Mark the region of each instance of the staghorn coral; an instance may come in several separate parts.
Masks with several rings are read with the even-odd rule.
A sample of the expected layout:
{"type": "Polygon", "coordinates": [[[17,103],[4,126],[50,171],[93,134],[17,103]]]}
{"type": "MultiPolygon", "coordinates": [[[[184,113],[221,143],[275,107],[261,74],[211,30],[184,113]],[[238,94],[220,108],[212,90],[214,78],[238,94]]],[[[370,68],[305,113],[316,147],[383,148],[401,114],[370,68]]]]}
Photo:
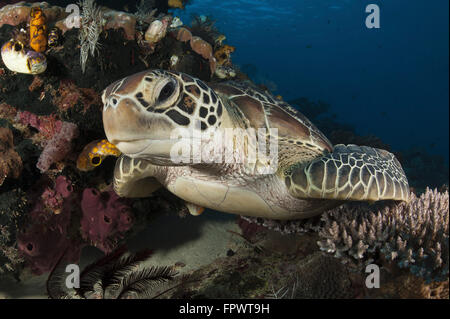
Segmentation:
{"type": "Polygon", "coordinates": [[[38,162],[36,166],[41,172],[45,172],[49,169],[52,164],[57,162],[63,160],[70,151],[72,147],[71,143],[73,139],[78,136],[78,129],[76,125],[72,123],[66,122],[62,122],[60,130],[56,133],[53,136],[46,144],[39,158],[38,162]]]}
{"type": "Polygon", "coordinates": [[[11,129],[0,127],[0,186],[2,185],[6,178],[10,177],[13,178],[17,178],[20,176],[23,166],[21,158],[14,149],[13,136],[11,129]]]}
{"type": "Polygon", "coordinates": [[[387,204],[380,203],[371,205],[366,203],[348,203],[325,213],[321,217],[304,220],[286,221],[269,220],[244,217],[248,221],[253,222],[283,233],[298,233],[312,231],[318,232],[321,239],[318,243],[321,249],[339,258],[362,261],[366,263],[372,261],[379,252],[389,261],[401,268],[408,268],[414,275],[424,278],[427,282],[434,281],[442,281],[448,278],[449,264],[449,203],[448,190],[440,194],[436,189],[433,191],[427,188],[426,192],[419,197],[411,193],[410,202],[393,203],[387,204]]]}
{"type": "Polygon", "coordinates": [[[322,217],[324,224],[319,233],[323,240],[318,243],[322,250],[332,253],[337,257],[348,255],[357,259],[367,258],[372,254],[379,251],[389,260],[395,263],[401,268],[408,268],[415,275],[424,278],[427,282],[444,280],[448,278],[449,248],[449,213],[448,192],[440,193],[436,190],[428,190],[418,198],[412,192],[410,202],[384,206],[382,210],[374,211],[357,204],[356,206],[345,205],[331,211],[322,217]]]}

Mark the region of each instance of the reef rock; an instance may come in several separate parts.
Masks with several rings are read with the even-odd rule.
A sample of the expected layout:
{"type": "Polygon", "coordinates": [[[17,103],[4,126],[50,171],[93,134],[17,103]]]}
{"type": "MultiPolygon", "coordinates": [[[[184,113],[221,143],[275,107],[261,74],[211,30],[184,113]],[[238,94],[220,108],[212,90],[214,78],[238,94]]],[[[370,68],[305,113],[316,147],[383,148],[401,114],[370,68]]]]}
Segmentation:
{"type": "Polygon", "coordinates": [[[9,129],[0,127],[0,187],[7,177],[16,178],[20,176],[23,166],[21,158],[15,150],[14,151],[13,136],[12,131],[9,129]]]}

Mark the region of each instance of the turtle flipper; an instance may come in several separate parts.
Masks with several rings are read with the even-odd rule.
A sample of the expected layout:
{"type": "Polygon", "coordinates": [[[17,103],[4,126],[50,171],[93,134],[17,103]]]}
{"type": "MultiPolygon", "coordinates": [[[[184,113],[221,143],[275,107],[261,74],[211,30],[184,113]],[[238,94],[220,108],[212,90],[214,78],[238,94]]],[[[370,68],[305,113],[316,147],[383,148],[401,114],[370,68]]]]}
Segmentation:
{"type": "Polygon", "coordinates": [[[153,176],[153,164],[143,159],[134,159],[122,154],[116,162],[114,172],[114,191],[121,197],[128,197],[132,198],[147,197],[157,189],[162,186],[153,176]]]}
{"type": "Polygon", "coordinates": [[[335,145],[334,151],[305,164],[295,164],[285,172],[285,183],[292,195],[299,198],[315,198],[345,200],[363,200],[367,201],[388,200],[399,200],[408,201],[410,192],[406,176],[400,164],[393,154],[386,151],[365,146],[347,145],[335,145]]]}

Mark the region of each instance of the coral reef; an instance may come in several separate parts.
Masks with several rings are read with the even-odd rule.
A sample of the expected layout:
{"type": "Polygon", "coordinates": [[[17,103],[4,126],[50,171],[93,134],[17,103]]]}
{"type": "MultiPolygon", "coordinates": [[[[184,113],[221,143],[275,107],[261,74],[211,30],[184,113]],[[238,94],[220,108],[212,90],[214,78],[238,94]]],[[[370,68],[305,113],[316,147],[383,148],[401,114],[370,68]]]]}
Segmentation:
{"type": "Polygon", "coordinates": [[[89,265],[82,272],[80,278],[80,287],[69,290],[65,284],[65,263],[60,262],[53,272],[50,275],[47,282],[47,292],[50,298],[55,299],[126,299],[155,298],[160,296],[165,291],[159,292],[158,289],[171,282],[174,281],[177,272],[174,267],[166,266],[150,266],[144,262],[150,259],[152,252],[151,250],[146,250],[133,254],[126,251],[125,247],[122,247],[89,265]]]}
{"type": "MultiPolygon", "coordinates": [[[[211,17],[195,16],[190,29],[166,12],[169,7],[184,5],[187,1],[141,1],[134,14],[97,6],[93,0],[83,0],[81,28],[69,28],[65,22],[67,14],[64,9],[43,3],[10,5],[0,9],[0,44],[27,35],[19,30],[29,19],[32,7],[41,6],[49,29],[55,25],[60,29],[50,48],[44,51],[46,62],[45,71],[36,76],[29,74],[37,72],[25,68],[29,57],[25,51],[19,66],[28,74],[14,74],[4,60],[0,61],[0,127],[0,147],[0,274],[11,273],[18,277],[27,264],[36,275],[54,270],[49,279],[49,295],[53,298],[207,297],[344,298],[361,296],[360,288],[352,284],[364,280],[350,271],[359,270],[357,262],[375,261],[387,265],[402,267],[403,275],[391,278],[375,297],[407,297],[430,298],[448,296],[448,281],[437,282],[448,276],[448,193],[441,194],[429,191],[407,204],[390,204],[386,207],[349,204],[311,220],[283,222],[239,218],[242,234],[235,233],[244,241],[243,248],[230,247],[229,251],[211,264],[193,271],[192,276],[200,279],[185,285],[166,287],[158,292],[153,287],[166,271],[166,279],[171,277],[173,269],[146,268],[141,272],[130,269],[145,259],[142,255],[125,255],[124,251],[112,252],[120,244],[148,226],[155,214],[186,214],[185,202],[166,191],[159,190],[150,198],[123,201],[110,188],[115,160],[106,156],[119,154],[111,149],[102,150],[97,141],[105,141],[101,118],[101,92],[106,86],[120,78],[151,68],[168,69],[188,73],[205,81],[213,82],[231,78],[248,79],[232,62],[230,56],[235,48],[223,43],[227,37],[219,33],[211,17]],[[108,256],[84,270],[82,291],[61,293],[53,281],[64,262],[77,261],[81,250],[86,245],[96,246],[108,256]],[[322,249],[341,257],[337,259],[320,251],[317,242],[322,249]],[[350,262],[343,266],[340,262],[345,258],[350,262]],[[87,161],[80,165],[77,157],[87,161]],[[268,231],[267,227],[280,231],[268,231]],[[101,169],[92,169],[101,164],[101,169]]],[[[390,150],[389,146],[374,136],[358,136],[353,127],[336,122],[326,103],[299,99],[293,102],[334,142],[367,145],[390,150]]],[[[445,164],[421,149],[403,152],[401,160],[416,191],[428,185],[440,186],[449,179],[445,164]]],[[[277,86],[259,73],[258,82],[269,89],[275,90],[277,86]]],[[[241,69],[250,73],[252,65],[241,69]]]]}
{"type": "Polygon", "coordinates": [[[40,156],[37,164],[37,168],[42,172],[47,171],[50,167],[53,164],[64,159],[71,150],[72,148],[71,141],[78,136],[78,129],[76,125],[72,123],[66,122],[62,122],[60,130],[54,134],[52,138],[47,142],[40,156]]]}
{"type": "Polygon", "coordinates": [[[83,191],[81,206],[83,214],[81,221],[81,229],[82,237],[104,252],[109,253],[117,247],[118,242],[131,227],[134,221],[131,209],[124,199],[120,199],[114,191],[102,193],[95,189],[89,188],[83,191]]]}
{"type": "Polygon", "coordinates": [[[23,167],[21,158],[14,149],[13,136],[11,129],[0,127],[0,186],[2,185],[6,178],[18,178],[20,175],[23,167]]]}
{"type": "Polygon", "coordinates": [[[138,23],[146,23],[150,24],[153,21],[155,13],[159,9],[155,8],[155,1],[153,0],[140,0],[140,1],[136,6],[136,11],[134,14],[138,23]]]}
{"type": "Polygon", "coordinates": [[[368,258],[370,254],[379,251],[389,260],[395,263],[401,268],[409,268],[411,272],[417,276],[422,277],[428,282],[433,281],[441,281],[448,278],[449,260],[449,211],[448,192],[442,193],[428,189],[418,198],[412,193],[410,203],[401,203],[394,205],[389,205],[376,212],[358,207],[341,206],[323,216],[324,225],[319,233],[324,240],[318,242],[321,249],[334,254],[338,257],[345,255],[349,255],[357,259],[368,258]]]}
{"type": "Polygon", "coordinates": [[[82,71],[84,74],[86,67],[86,62],[90,53],[91,57],[95,57],[95,55],[98,51],[99,45],[98,41],[100,35],[103,30],[103,14],[99,7],[96,5],[94,0],[84,0],[81,2],[82,12],[82,17],[80,23],[80,30],[79,34],[80,44],[80,62],[82,71]]]}
{"type": "Polygon", "coordinates": [[[30,14],[30,27],[29,31],[30,39],[29,44],[32,49],[37,52],[44,52],[47,47],[47,19],[41,8],[37,7],[32,7],[30,14]]]}
{"type": "Polygon", "coordinates": [[[77,212],[78,202],[77,194],[73,192],[72,184],[65,176],[59,176],[54,183],[44,180],[38,181],[36,185],[37,189],[34,194],[31,194],[30,201],[35,203],[33,208],[27,215],[28,221],[25,225],[23,231],[17,236],[18,248],[30,267],[33,273],[38,275],[51,271],[62,255],[67,250],[71,253],[67,255],[69,261],[74,262],[78,261],[82,245],[71,232],[74,231],[70,228],[72,215],[77,212]]]}
{"type": "Polygon", "coordinates": [[[218,64],[221,65],[227,66],[231,65],[231,53],[235,52],[235,47],[228,45],[224,45],[220,47],[214,52],[214,56],[216,59],[218,64]]]}
{"type": "Polygon", "coordinates": [[[210,43],[197,36],[193,36],[191,32],[187,28],[181,27],[173,33],[176,39],[182,42],[189,42],[192,50],[201,56],[205,59],[209,61],[210,69],[212,75],[216,68],[216,60],[213,55],[213,49],[210,43]]]}
{"type": "Polygon", "coordinates": [[[115,30],[119,29],[123,30],[124,34],[126,40],[135,40],[135,35],[136,17],[133,15],[125,12],[119,11],[103,8],[103,19],[107,21],[104,26],[104,30],[115,30]]]}
{"type": "Polygon", "coordinates": [[[25,193],[18,190],[12,190],[10,191],[0,193],[0,277],[7,273],[18,271],[24,260],[17,248],[16,241],[16,237],[20,230],[20,226],[22,223],[28,207],[25,193]]]}
{"type": "Polygon", "coordinates": [[[150,25],[144,35],[145,41],[146,41],[151,45],[153,45],[160,41],[160,40],[166,36],[168,26],[169,26],[171,19],[169,18],[164,18],[160,20],[154,20],[150,25]]]}
{"type": "Polygon", "coordinates": [[[224,37],[219,31],[215,25],[215,20],[208,16],[200,15],[194,15],[191,23],[190,32],[195,36],[197,36],[203,39],[209,43],[214,47],[220,37],[224,37]]]}
{"type": "Polygon", "coordinates": [[[448,277],[445,281],[439,282],[426,283],[423,278],[418,277],[411,274],[405,274],[399,276],[392,280],[380,286],[380,289],[375,289],[373,297],[379,298],[408,299],[449,299],[449,282],[448,277]]]}
{"type": "Polygon", "coordinates": [[[3,6],[5,7],[0,8],[0,28],[6,24],[16,26],[24,22],[27,22],[30,16],[32,8],[37,7],[41,8],[43,12],[46,17],[48,22],[54,22],[64,18],[69,14],[65,12],[65,9],[57,6],[51,6],[46,2],[38,2],[30,4],[25,2],[19,2],[19,3],[3,6]]]}
{"type": "Polygon", "coordinates": [[[373,262],[379,253],[383,255],[386,261],[394,264],[401,268],[407,268],[416,276],[424,278],[427,283],[442,281],[448,279],[449,263],[449,213],[448,192],[441,193],[428,189],[419,197],[411,193],[410,203],[390,203],[371,205],[364,203],[348,203],[325,213],[319,218],[295,221],[282,221],[245,218],[247,220],[284,233],[298,233],[312,231],[318,232],[321,240],[317,242],[320,249],[332,254],[336,257],[343,258],[343,261],[361,261],[365,263],[373,262]]]}

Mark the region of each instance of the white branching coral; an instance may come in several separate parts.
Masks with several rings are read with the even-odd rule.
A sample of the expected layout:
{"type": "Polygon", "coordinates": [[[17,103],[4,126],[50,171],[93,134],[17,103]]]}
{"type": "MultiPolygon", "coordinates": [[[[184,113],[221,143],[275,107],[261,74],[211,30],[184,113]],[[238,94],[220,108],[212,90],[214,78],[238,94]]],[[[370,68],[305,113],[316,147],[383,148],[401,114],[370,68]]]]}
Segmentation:
{"type": "Polygon", "coordinates": [[[356,259],[367,258],[379,251],[389,260],[393,261],[401,268],[409,268],[412,273],[428,281],[440,281],[448,279],[449,263],[449,197],[448,192],[442,193],[428,189],[419,198],[412,194],[410,202],[384,206],[382,210],[375,211],[366,206],[358,205],[345,205],[333,210],[322,216],[323,224],[318,234],[324,239],[318,243],[322,250],[332,253],[337,257],[349,255],[356,259]]]}
{"type": "Polygon", "coordinates": [[[98,42],[100,34],[103,30],[104,25],[106,21],[103,18],[103,14],[100,8],[96,5],[94,0],[82,0],[79,4],[82,9],[82,14],[80,30],[79,34],[80,46],[80,62],[83,74],[85,72],[86,64],[89,54],[94,58],[100,46],[98,42]]]}
{"type": "Polygon", "coordinates": [[[252,218],[245,218],[247,220],[284,233],[296,233],[310,231],[317,231],[321,239],[318,243],[320,249],[340,258],[349,258],[368,263],[380,253],[388,260],[396,264],[401,268],[408,268],[414,275],[424,278],[427,282],[447,280],[449,271],[449,195],[447,191],[442,193],[428,188],[420,197],[411,194],[409,203],[396,203],[371,205],[366,203],[348,203],[325,213],[321,217],[308,220],[285,221],[267,220],[252,218]]]}

